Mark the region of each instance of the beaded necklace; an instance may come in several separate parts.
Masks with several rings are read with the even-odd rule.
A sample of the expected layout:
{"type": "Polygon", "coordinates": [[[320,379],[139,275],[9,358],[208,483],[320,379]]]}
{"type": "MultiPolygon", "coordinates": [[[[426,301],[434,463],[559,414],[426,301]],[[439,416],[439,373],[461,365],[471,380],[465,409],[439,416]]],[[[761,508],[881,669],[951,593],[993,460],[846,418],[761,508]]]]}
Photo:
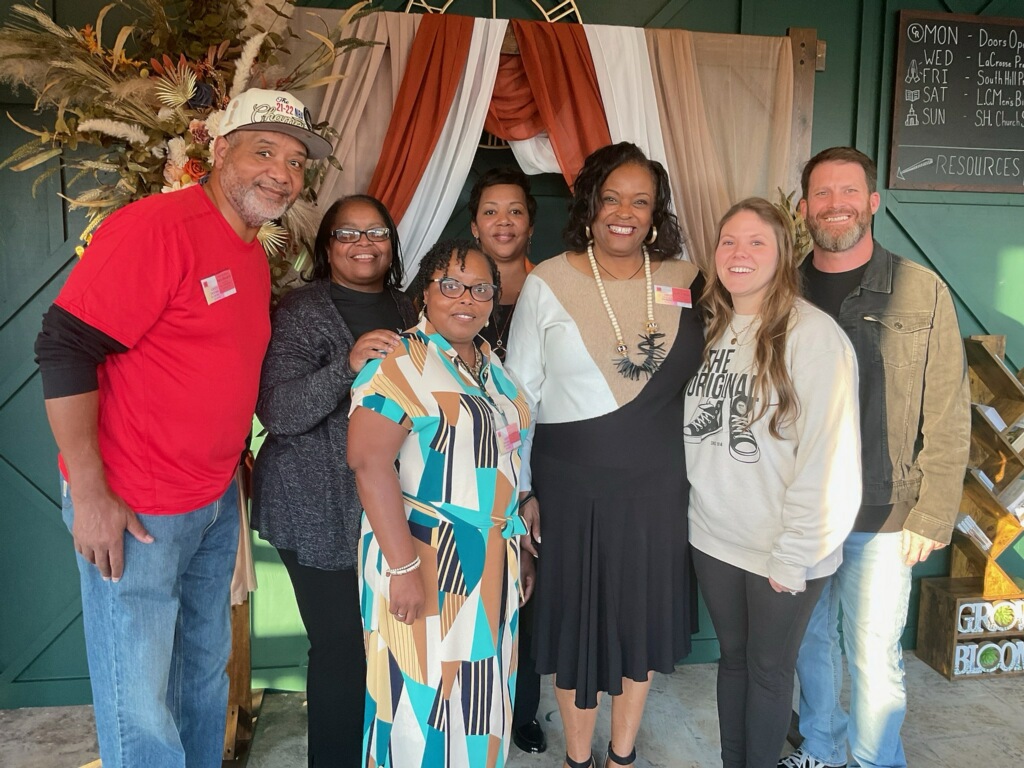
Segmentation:
{"type": "Polygon", "coordinates": [[[645,283],[647,321],[645,327],[646,333],[640,334],[641,340],[638,344],[638,350],[643,356],[643,361],[638,364],[630,360],[627,347],[615,313],[608,298],[591,242],[587,246],[587,253],[592,271],[603,305],[611,323],[617,344],[615,350],[621,357],[614,360],[618,373],[628,379],[636,381],[642,376],[648,378],[656,372],[665,358],[664,343],[657,341],[666,335],[658,332],[658,326],[654,318],[653,282],[648,251],[645,246],[641,245],[645,283]]]}

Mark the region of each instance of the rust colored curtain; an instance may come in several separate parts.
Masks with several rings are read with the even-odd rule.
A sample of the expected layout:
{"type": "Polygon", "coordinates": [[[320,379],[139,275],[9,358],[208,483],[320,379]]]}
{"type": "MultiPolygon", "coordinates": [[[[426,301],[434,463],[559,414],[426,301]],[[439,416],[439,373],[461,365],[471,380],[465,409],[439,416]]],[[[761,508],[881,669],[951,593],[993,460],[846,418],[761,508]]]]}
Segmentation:
{"type": "Polygon", "coordinates": [[[471,17],[437,14],[423,15],[416,35],[377,166],[367,191],[384,203],[396,221],[400,221],[407,210],[433,152],[451,107],[465,68],[473,32],[474,21],[471,17]]]}
{"type": "MultiPolygon", "coordinates": [[[[522,64],[540,116],[563,174],[571,187],[587,155],[611,141],[589,45],[583,25],[511,20],[519,47],[522,64]]],[[[505,98],[496,83],[494,98],[505,98]]]]}
{"type": "Polygon", "coordinates": [[[522,141],[532,138],[545,130],[526,72],[521,56],[502,53],[484,129],[491,134],[507,141],[522,141]]]}

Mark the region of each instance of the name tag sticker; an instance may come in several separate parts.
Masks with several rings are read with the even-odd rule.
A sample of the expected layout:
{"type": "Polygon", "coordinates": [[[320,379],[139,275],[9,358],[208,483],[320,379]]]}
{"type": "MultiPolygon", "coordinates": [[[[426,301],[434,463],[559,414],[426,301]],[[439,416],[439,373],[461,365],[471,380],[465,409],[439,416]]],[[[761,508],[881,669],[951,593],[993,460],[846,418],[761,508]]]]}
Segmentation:
{"type": "Polygon", "coordinates": [[[230,269],[226,269],[216,274],[205,278],[200,281],[206,300],[209,305],[235,294],[237,292],[231,271],[230,269]]]}
{"type": "Polygon", "coordinates": [[[692,301],[690,289],[669,286],[655,285],[654,288],[656,303],[660,304],[686,308],[692,308],[692,301]]]}
{"type": "Polygon", "coordinates": [[[506,454],[519,447],[522,442],[518,424],[511,423],[497,430],[496,434],[500,450],[502,454],[506,454]]]}

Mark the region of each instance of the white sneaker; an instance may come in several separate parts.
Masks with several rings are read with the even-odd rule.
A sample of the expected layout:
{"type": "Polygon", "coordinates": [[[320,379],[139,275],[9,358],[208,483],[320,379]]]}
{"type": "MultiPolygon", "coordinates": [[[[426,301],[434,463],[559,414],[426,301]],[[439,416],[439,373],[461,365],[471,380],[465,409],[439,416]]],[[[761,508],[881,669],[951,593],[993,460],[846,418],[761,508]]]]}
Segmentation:
{"type": "Polygon", "coordinates": [[[846,764],[835,766],[821,761],[808,753],[804,752],[802,748],[779,760],[777,768],[846,768],[846,764]]]}

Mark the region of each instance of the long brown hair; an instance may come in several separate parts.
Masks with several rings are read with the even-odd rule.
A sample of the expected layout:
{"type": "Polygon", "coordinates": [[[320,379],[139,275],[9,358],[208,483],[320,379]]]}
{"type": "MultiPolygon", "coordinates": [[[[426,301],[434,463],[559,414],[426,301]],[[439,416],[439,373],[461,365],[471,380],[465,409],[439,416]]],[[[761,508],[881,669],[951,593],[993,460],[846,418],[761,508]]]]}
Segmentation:
{"type": "MultiPolygon", "coordinates": [[[[754,394],[760,405],[751,420],[760,419],[768,409],[773,388],[778,396],[778,407],[768,423],[771,436],[780,439],[782,426],[795,422],[799,412],[799,402],[786,361],[786,348],[791,316],[796,300],[801,294],[793,236],[788,224],[776,207],[764,198],[751,197],[734,204],[719,221],[715,243],[720,240],[723,226],[737,214],[744,211],[753,213],[773,230],[778,244],[778,265],[759,309],[760,326],[755,337],[754,369],[757,374],[754,394]]],[[[734,313],[731,296],[719,279],[716,268],[712,262],[702,298],[708,318],[704,360],[708,363],[710,349],[722,338],[734,313]]]]}

